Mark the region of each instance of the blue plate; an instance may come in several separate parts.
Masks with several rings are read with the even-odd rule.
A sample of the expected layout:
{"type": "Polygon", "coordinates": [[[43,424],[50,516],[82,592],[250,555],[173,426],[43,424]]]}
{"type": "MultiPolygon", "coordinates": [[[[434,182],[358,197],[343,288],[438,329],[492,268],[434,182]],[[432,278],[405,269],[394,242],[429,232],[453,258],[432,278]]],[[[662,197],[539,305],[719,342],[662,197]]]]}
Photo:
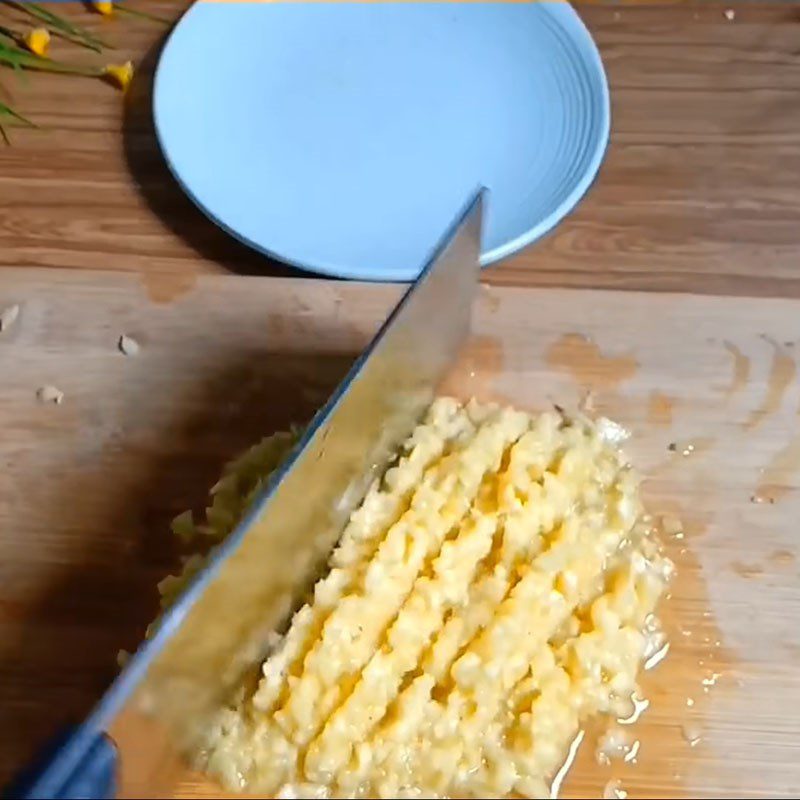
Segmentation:
{"type": "Polygon", "coordinates": [[[298,267],[334,276],[375,280],[412,280],[466,198],[481,184],[491,189],[481,263],[489,264],[511,254],[548,232],[578,201],[590,185],[601,163],[609,133],[609,91],[599,54],[581,20],[566,2],[200,2],[179,22],[161,56],[155,80],[154,113],[158,136],[169,166],[185,190],[209,217],[250,246],[298,267]]]}

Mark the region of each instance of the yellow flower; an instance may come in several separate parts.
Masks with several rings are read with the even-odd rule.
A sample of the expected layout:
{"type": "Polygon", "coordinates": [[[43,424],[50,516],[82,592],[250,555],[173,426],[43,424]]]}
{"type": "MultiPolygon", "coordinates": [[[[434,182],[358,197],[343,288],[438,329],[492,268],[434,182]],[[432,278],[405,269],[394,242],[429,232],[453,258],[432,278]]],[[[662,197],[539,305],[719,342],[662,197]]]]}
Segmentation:
{"type": "Polygon", "coordinates": [[[92,5],[97,12],[106,16],[110,16],[113,12],[113,4],[112,0],[92,0],[92,5]]]}
{"type": "Polygon", "coordinates": [[[106,79],[124,91],[127,89],[131,82],[134,74],[134,67],[132,61],[128,61],[123,64],[109,64],[104,67],[102,73],[106,79]]]}
{"type": "Polygon", "coordinates": [[[32,29],[24,35],[24,42],[29,51],[41,57],[46,57],[49,47],[51,37],[48,30],[42,27],[38,27],[32,29]]]}

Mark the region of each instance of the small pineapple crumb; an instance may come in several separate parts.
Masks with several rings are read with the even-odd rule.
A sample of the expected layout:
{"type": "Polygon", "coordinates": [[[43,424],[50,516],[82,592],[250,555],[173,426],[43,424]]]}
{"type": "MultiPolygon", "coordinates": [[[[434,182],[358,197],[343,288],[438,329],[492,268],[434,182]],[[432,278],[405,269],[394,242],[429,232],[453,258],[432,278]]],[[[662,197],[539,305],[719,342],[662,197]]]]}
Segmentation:
{"type": "Polygon", "coordinates": [[[724,11],[724,15],[727,20],[731,22],[735,20],[735,12],[734,10],[729,8],[724,11]]]}
{"type": "Polygon", "coordinates": [[[622,786],[620,779],[613,779],[608,781],[608,782],[604,788],[603,795],[604,800],[623,800],[628,797],[627,791],[622,786]]]}
{"type": "Polygon", "coordinates": [[[690,747],[695,747],[701,740],[701,734],[700,730],[695,724],[688,723],[681,726],[681,733],[683,738],[690,747]]]}
{"type": "Polygon", "coordinates": [[[188,510],[176,516],[171,523],[171,530],[173,534],[183,541],[188,541],[195,537],[195,529],[192,511],[188,510]]]}
{"type": "Polygon", "coordinates": [[[20,308],[18,304],[14,304],[4,309],[0,314],[0,332],[6,331],[12,327],[19,316],[20,308]]]}
{"type": "Polygon", "coordinates": [[[595,753],[595,758],[598,764],[603,765],[608,765],[614,760],[619,759],[627,761],[627,757],[632,749],[632,741],[629,732],[615,726],[608,729],[599,739],[595,753]]]}
{"type": "Polygon", "coordinates": [[[118,343],[118,348],[125,356],[134,356],[138,354],[141,347],[136,339],[124,334],[120,336],[118,343]]]}
{"type": "Polygon", "coordinates": [[[38,389],[37,394],[37,399],[43,403],[50,403],[60,405],[63,401],[64,397],[64,393],[54,386],[50,385],[45,385],[38,389]]]}

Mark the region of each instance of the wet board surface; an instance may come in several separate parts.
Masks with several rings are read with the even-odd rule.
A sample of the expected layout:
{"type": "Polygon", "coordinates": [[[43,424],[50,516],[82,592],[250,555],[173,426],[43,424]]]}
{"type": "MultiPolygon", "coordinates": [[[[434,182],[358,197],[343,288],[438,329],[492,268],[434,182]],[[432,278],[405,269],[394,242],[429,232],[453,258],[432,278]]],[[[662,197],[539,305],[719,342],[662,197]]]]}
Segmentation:
{"type": "MultiPolygon", "coordinates": [[[[398,294],[399,288],[280,279],[205,276],[185,283],[174,276],[9,270],[0,275],[0,311],[19,304],[18,318],[0,334],[0,527],[0,780],[57,724],[84,714],[114,674],[117,649],[134,647],[157,606],[155,583],[175,566],[178,554],[167,530],[170,517],[189,507],[199,508],[224,462],[267,433],[309,418],[377,328],[398,294]],[[61,404],[37,400],[37,391],[49,385],[64,393],[61,404]],[[139,353],[125,356],[117,347],[123,333],[139,343],[139,353]]],[[[800,501],[800,305],[798,301],[540,289],[482,287],[476,307],[474,336],[449,383],[450,390],[534,410],[556,403],[570,410],[585,400],[632,431],[628,452],[644,477],[648,508],[673,534],[666,543],[679,571],[665,610],[672,651],[642,682],[651,704],[630,734],[639,744],[631,763],[596,764],[595,729],[589,729],[561,789],[562,797],[601,797],[617,784],[631,796],[793,796],[800,785],[800,722],[792,709],[800,698],[800,583],[798,569],[800,501]]],[[[214,786],[186,773],[173,790],[176,796],[219,796],[214,786]]],[[[123,795],[144,794],[131,758],[123,747],[123,795]]]]}

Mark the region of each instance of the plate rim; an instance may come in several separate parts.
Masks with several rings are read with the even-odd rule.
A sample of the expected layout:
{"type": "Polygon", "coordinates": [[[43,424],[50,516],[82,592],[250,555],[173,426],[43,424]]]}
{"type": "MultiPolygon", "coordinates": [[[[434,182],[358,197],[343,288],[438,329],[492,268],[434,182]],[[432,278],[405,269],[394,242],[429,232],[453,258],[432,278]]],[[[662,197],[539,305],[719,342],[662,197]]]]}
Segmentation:
{"type": "MultiPolygon", "coordinates": [[[[519,236],[482,254],[479,262],[482,270],[515,254],[547,235],[579,205],[596,181],[610,144],[611,122],[611,104],[608,77],[597,45],[586,24],[570,2],[531,0],[545,9],[545,13],[566,14],[575,24],[586,46],[584,51],[588,57],[589,65],[599,80],[600,115],[597,135],[588,164],[570,192],[553,211],[519,236]]],[[[153,79],[151,104],[154,129],[159,149],[171,175],[184,193],[203,215],[228,235],[260,254],[300,271],[332,278],[381,283],[402,283],[415,280],[404,274],[406,270],[382,270],[380,274],[365,274],[362,268],[328,264],[324,262],[304,263],[260,244],[248,236],[235,230],[216,215],[200,199],[181,176],[171,157],[163,136],[159,113],[159,97],[164,54],[171,45],[182,23],[196,8],[208,0],[196,0],[175,22],[161,48],[153,79]]]]}

